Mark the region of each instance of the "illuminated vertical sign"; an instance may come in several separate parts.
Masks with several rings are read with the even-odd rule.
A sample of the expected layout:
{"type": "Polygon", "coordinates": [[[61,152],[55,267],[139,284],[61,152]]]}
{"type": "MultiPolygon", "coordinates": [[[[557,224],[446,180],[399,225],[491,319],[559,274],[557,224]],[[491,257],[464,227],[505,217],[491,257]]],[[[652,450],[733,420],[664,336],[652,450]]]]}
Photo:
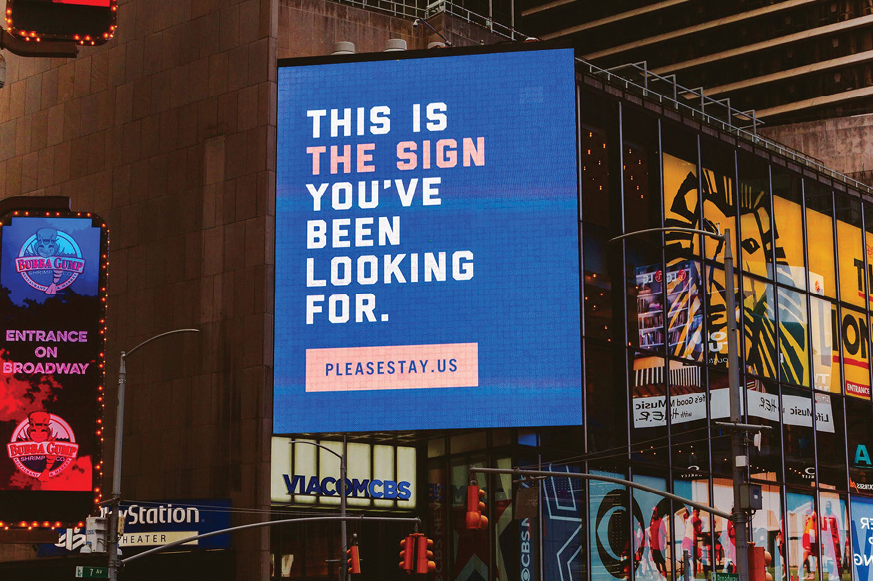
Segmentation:
{"type": "Polygon", "coordinates": [[[107,230],[101,219],[89,215],[53,212],[18,211],[0,218],[0,380],[0,437],[3,447],[0,457],[0,520],[16,525],[50,522],[68,524],[84,520],[98,498],[101,458],[105,323],[107,230]]]}

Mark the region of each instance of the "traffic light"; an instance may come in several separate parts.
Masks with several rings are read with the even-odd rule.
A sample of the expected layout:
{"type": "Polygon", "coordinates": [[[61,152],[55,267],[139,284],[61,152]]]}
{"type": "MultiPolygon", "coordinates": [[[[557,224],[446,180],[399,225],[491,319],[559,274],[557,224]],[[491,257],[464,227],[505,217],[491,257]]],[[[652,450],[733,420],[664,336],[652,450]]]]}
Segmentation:
{"type": "Polygon", "coordinates": [[[432,551],[434,544],[433,540],[429,539],[425,536],[421,534],[417,534],[416,543],[415,573],[420,574],[426,574],[436,570],[436,563],[432,560],[434,555],[432,551]]]}
{"type": "Polygon", "coordinates": [[[485,491],[480,489],[477,484],[476,480],[472,479],[468,485],[467,490],[466,530],[475,530],[486,529],[488,524],[488,518],[483,513],[486,509],[485,500],[485,491]]]}
{"type": "Polygon", "coordinates": [[[408,574],[427,574],[436,570],[436,564],[433,560],[433,554],[432,550],[434,542],[421,533],[414,533],[409,535],[400,542],[401,550],[399,567],[408,574]]]}
{"type": "Polygon", "coordinates": [[[401,540],[400,545],[401,546],[399,567],[408,574],[412,572],[415,552],[415,534],[410,534],[405,539],[401,540]]]}
{"type": "Polygon", "coordinates": [[[359,551],[359,548],[356,533],[352,538],[351,544],[347,550],[347,556],[348,574],[361,574],[359,551]]]}

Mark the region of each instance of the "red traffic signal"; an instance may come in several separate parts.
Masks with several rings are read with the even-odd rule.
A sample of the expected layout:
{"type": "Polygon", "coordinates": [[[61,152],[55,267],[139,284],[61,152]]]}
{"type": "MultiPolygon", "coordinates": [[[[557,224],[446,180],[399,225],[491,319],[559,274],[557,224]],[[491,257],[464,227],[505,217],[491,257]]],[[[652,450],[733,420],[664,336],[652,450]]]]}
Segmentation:
{"type": "Polygon", "coordinates": [[[480,489],[475,480],[471,480],[467,488],[466,530],[475,530],[486,529],[488,525],[488,518],[482,513],[487,509],[484,501],[485,495],[485,491],[480,489]]]}
{"type": "Polygon", "coordinates": [[[416,544],[416,552],[415,573],[420,574],[426,574],[436,570],[436,563],[432,560],[434,555],[432,551],[434,544],[433,540],[427,538],[423,535],[417,535],[416,544]]]}
{"type": "Polygon", "coordinates": [[[433,560],[433,554],[432,550],[434,542],[421,533],[413,533],[400,542],[401,547],[399,567],[408,574],[426,574],[436,570],[436,564],[433,560]]]}
{"type": "Polygon", "coordinates": [[[360,574],[361,572],[359,552],[359,548],[357,542],[357,535],[353,535],[352,543],[347,550],[347,562],[349,574],[360,574]]]}
{"type": "Polygon", "coordinates": [[[401,549],[400,554],[400,560],[399,567],[407,573],[411,573],[413,569],[415,541],[415,536],[412,533],[400,542],[401,549]]]}

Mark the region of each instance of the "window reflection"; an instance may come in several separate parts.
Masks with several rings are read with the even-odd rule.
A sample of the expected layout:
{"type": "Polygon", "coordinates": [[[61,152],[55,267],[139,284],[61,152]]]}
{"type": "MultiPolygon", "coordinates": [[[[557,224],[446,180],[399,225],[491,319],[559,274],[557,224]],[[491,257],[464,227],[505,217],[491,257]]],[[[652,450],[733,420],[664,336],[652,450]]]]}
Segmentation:
{"type": "Polygon", "coordinates": [[[742,269],[758,276],[773,278],[772,266],[772,245],[769,168],[758,159],[749,155],[738,155],[739,197],[741,237],[740,250],[742,269]]]}
{"type": "Polygon", "coordinates": [[[840,369],[839,336],[833,332],[837,327],[837,305],[815,296],[810,296],[810,310],[811,314],[810,325],[813,373],[813,385],[817,390],[835,393],[840,393],[840,369]]]}
{"type": "Polygon", "coordinates": [[[859,200],[838,194],[835,198],[836,211],[839,266],[840,296],[843,301],[862,308],[866,305],[866,278],[864,274],[864,246],[862,230],[861,204],[859,200]]]}
{"type": "Polygon", "coordinates": [[[745,277],[743,292],[743,311],[746,364],[749,371],[765,378],[776,379],[776,329],[773,285],[745,277]]]}
{"type": "Polygon", "coordinates": [[[809,350],[806,295],[781,288],[778,292],[779,329],[779,350],[782,380],[794,384],[806,386],[810,386],[809,369],[809,350]]]}
{"type": "Polygon", "coordinates": [[[808,244],[809,268],[809,283],[811,292],[831,297],[836,297],[836,283],[834,273],[833,214],[833,202],[831,192],[814,182],[806,180],[805,187],[807,231],[815,233],[815,244],[808,244]]]}
{"type": "Polygon", "coordinates": [[[800,579],[811,581],[819,579],[818,572],[818,563],[819,537],[814,499],[812,495],[788,492],[786,500],[788,525],[787,529],[790,564],[790,569],[797,572],[800,579]]]}
{"type": "Polygon", "coordinates": [[[772,168],[773,214],[776,229],[774,247],[777,270],[777,282],[801,289],[806,289],[806,271],[804,254],[802,196],[801,179],[795,174],[772,168]]]}

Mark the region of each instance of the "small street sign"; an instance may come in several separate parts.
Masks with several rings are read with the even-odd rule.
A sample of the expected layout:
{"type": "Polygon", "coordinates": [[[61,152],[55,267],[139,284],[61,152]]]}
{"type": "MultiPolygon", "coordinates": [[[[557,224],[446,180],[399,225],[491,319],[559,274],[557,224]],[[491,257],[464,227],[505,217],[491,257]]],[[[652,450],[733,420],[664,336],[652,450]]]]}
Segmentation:
{"type": "Polygon", "coordinates": [[[109,579],[109,574],[108,567],[80,566],[76,566],[76,578],[109,579]]]}

